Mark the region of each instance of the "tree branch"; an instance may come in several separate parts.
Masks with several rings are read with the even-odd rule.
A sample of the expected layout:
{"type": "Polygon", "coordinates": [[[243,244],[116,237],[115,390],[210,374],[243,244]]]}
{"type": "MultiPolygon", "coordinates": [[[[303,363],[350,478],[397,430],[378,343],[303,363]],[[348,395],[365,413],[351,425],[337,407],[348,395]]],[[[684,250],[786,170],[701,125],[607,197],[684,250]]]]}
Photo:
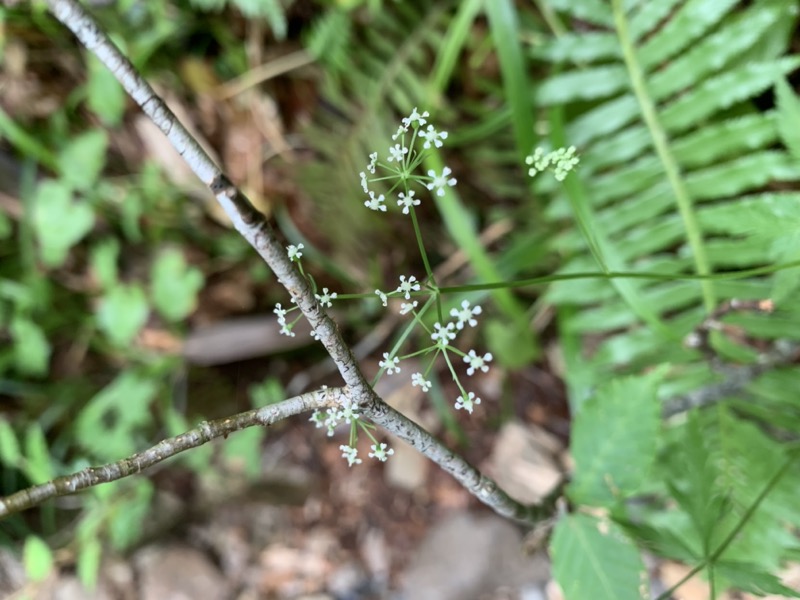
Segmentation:
{"type": "Polygon", "coordinates": [[[219,419],[202,422],[186,432],[163,440],[151,448],[116,462],[96,467],[90,467],[78,472],[57,478],[49,482],[31,487],[0,499],[0,518],[34,506],[46,500],[76,492],[100,484],[118,480],[140,472],[181,452],[198,447],[214,439],[254,426],[268,426],[291,416],[315,409],[339,405],[344,394],[343,388],[326,388],[284,400],[279,403],[219,419]]]}
{"type": "MultiPolygon", "coordinates": [[[[335,363],[346,385],[342,392],[350,401],[358,404],[363,415],[414,447],[450,474],[471,493],[502,516],[529,523],[536,522],[550,512],[546,506],[525,506],[512,499],[490,479],[482,475],[462,458],[450,451],[420,426],[390,407],[377,396],[359,368],[351,350],[343,341],[336,325],[327,315],[314,296],[308,282],[288,256],[266,219],[220,170],[143,78],[79,4],[73,0],[47,0],[51,12],[112,72],[128,93],[166,136],[173,146],[199,178],[210,188],[238,231],[266,262],[306,318],[335,363]]],[[[205,436],[205,429],[198,433],[205,436]]]]}

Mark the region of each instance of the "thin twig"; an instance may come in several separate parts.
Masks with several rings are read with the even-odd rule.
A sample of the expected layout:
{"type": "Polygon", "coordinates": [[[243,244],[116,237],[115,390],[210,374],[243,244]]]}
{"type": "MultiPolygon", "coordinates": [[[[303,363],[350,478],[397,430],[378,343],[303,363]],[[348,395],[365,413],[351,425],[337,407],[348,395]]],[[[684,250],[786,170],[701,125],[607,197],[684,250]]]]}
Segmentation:
{"type": "Polygon", "coordinates": [[[304,394],[261,408],[214,420],[202,422],[186,432],[163,440],[151,448],[118,461],[97,467],[90,467],[75,473],[57,478],[51,481],[25,489],[0,499],[0,518],[32,507],[48,499],[69,494],[104,483],[115,481],[142,471],[184,451],[201,446],[210,441],[253,426],[268,426],[291,416],[312,410],[340,404],[345,391],[340,388],[326,388],[304,394]]]}

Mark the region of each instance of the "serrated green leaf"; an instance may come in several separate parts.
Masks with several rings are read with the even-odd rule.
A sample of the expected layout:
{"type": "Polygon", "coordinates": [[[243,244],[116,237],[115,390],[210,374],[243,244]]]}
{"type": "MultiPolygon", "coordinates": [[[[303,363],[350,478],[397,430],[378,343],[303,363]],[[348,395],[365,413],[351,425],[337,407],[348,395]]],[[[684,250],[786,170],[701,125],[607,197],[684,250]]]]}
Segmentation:
{"type": "Polygon", "coordinates": [[[186,317],[194,310],[197,300],[197,292],[202,288],[204,280],[201,270],[187,265],[183,255],[179,250],[171,249],[160,254],[153,265],[151,276],[151,291],[154,304],[156,308],[167,320],[178,321],[186,317]]]}
{"type": "Polygon", "coordinates": [[[86,53],[86,63],[88,71],[88,78],[86,86],[87,100],[88,107],[99,116],[104,125],[113,127],[119,124],[124,113],[127,94],[112,72],[91,53],[86,53]]]}
{"type": "Polygon", "coordinates": [[[14,430],[9,422],[3,418],[0,418],[0,462],[10,468],[14,468],[18,467],[22,456],[18,440],[14,430]]]}
{"type": "Polygon", "coordinates": [[[77,417],[75,424],[76,432],[75,437],[80,445],[96,459],[105,461],[118,460],[134,453],[137,448],[136,436],[139,429],[151,421],[150,404],[160,387],[157,382],[131,371],[126,371],[93,397],[77,417]]]}
{"type": "Polygon", "coordinates": [[[108,141],[108,136],[104,130],[97,129],[86,132],[71,140],[58,156],[58,162],[63,182],[78,191],[85,191],[91,188],[96,182],[105,164],[108,141]]]}
{"type": "Polygon", "coordinates": [[[94,221],[94,210],[84,201],[74,202],[70,189],[60,181],[46,180],[37,186],[33,200],[33,223],[39,245],[42,260],[48,267],[58,267],[63,263],[70,248],[83,238],[92,228],[94,221]]]}
{"type": "Polygon", "coordinates": [[[778,577],[772,573],[766,572],[757,565],[745,562],[736,562],[723,561],[716,563],[715,568],[717,575],[726,579],[739,590],[762,596],[770,594],[780,595],[787,598],[800,598],[800,592],[783,585],[778,577]]]}
{"type": "Polygon", "coordinates": [[[52,552],[44,540],[34,535],[26,537],[23,549],[23,562],[27,576],[31,580],[35,582],[42,581],[53,571],[54,561],[52,552]]]}
{"type": "Polygon", "coordinates": [[[582,405],[573,425],[571,451],[575,464],[573,480],[568,489],[569,496],[575,503],[596,506],[612,506],[619,501],[636,493],[646,481],[655,458],[660,424],[660,406],[656,397],[656,374],[645,376],[621,378],[603,386],[593,397],[582,405]]]}
{"type": "Polygon", "coordinates": [[[26,317],[18,315],[11,320],[10,327],[10,332],[14,342],[14,348],[15,366],[19,372],[27,375],[42,376],[47,374],[49,367],[50,345],[44,333],[38,325],[26,317]]]}
{"type": "Polygon", "coordinates": [[[128,285],[118,284],[110,290],[101,298],[96,317],[100,329],[107,335],[111,342],[118,346],[124,346],[130,343],[146,322],[149,312],[149,306],[144,292],[140,286],[135,284],[128,285]]]}
{"type": "Polygon", "coordinates": [[[554,576],[563,591],[565,600],[641,600],[648,596],[647,575],[639,553],[633,543],[615,523],[581,514],[574,514],[561,519],[556,526],[550,548],[554,576]]]}

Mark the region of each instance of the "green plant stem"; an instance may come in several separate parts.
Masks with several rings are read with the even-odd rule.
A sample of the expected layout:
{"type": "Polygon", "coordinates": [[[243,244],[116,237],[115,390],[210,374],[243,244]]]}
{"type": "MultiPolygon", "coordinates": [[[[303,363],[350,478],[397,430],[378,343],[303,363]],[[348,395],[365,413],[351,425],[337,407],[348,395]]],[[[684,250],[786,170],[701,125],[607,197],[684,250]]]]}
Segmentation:
{"type": "MultiPolygon", "coordinates": [[[[654,147],[664,168],[685,227],[687,238],[694,258],[696,273],[703,275],[710,274],[709,263],[699,224],[697,220],[690,196],[683,180],[676,160],[670,149],[666,133],[658,118],[654,104],[648,92],[643,73],[635,52],[621,0],[612,0],[612,7],[617,33],[634,93],[641,109],[643,118],[652,138],[654,147]]],[[[716,306],[716,298],[713,286],[710,281],[704,280],[701,284],[705,308],[707,312],[713,311],[716,306]]]]}

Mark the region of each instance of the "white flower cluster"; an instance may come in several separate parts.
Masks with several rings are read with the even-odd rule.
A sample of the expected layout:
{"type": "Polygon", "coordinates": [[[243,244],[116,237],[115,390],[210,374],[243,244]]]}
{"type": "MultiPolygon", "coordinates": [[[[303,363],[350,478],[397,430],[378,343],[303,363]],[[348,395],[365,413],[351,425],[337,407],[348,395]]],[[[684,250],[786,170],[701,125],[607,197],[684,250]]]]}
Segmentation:
{"type": "Polygon", "coordinates": [[[575,168],[579,162],[579,157],[575,155],[576,151],[575,145],[567,148],[561,148],[547,153],[541,148],[536,148],[533,154],[526,157],[525,161],[527,165],[531,166],[528,172],[529,176],[533,177],[538,173],[546,170],[552,168],[554,176],[558,181],[562,181],[566,178],[567,174],[575,168]]]}
{"type": "Polygon", "coordinates": [[[349,402],[345,401],[340,407],[332,407],[323,412],[319,410],[314,411],[309,420],[315,423],[316,428],[326,427],[328,437],[332,437],[337,426],[343,422],[349,425],[357,420],[360,416],[358,411],[359,407],[353,402],[349,402]]]}
{"type": "Polygon", "coordinates": [[[429,124],[423,130],[429,116],[428,111],[419,112],[415,107],[409,116],[402,119],[401,124],[392,136],[393,143],[389,148],[384,163],[378,163],[378,152],[370,154],[366,170],[359,173],[361,188],[368,197],[363,204],[372,211],[387,212],[386,197],[382,194],[376,194],[370,187],[370,183],[395,178],[402,183],[403,188],[398,194],[396,202],[404,215],[409,215],[413,208],[421,204],[421,200],[415,196],[415,192],[408,189],[408,181],[416,181],[439,196],[445,196],[445,188],[457,185],[450,168],[445,166],[440,174],[430,168],[425,176],[413,175],[413,171],[421,164],[424,153],[432,148],[442,148],[449,134],[445,131],[439,131],[429,124]],[[378,167],[388,172],[388,177],[369,177],[376,174],[378,167]],[[416,140],[422,140],[421,152],[415,149],[416,140]]]}
{"type": "MultiPolygon", "coordinates": [[[[430,350],[434,351],[434,358],[440,352],[453,351],[463,356],[463,361],[467,366],[466,374],[471,377],[478,371],[485,373],[489,371],[489,363],[494,359],[491,353],[478,354],[473,348],[465,354],[449,345],[466,326],[476,327],[478,323],[476,317],[482,313],[481,305],[473,305],[467,300],[463,300],[459,308],[451,309],[450,315],[454,320],[445,323],[435,322],[430,336],[434,344],[430,350]]],[[[455,404],[455,409],[463,409],[472,414],[475,405],[481,404],[481,399],[472,392],[466,392],[462,387],[455,372],[452,373],[462,394],[458,398],[455,404]]],[[[383,353],[383,359],[379,363],[379,367],[385,371],[387,375],[401,372],[400,357],[392,356],[388,353],[383,353]]],[[[421,372],[415,372],[411,374],[412,386],[420,387],[423,392],[428,392],[433,385],[421,372]]],[[[404,283],[413,285],[413,277],[406,281],[405,277],[401,277],[401,287],[391,293],[406,293],[411,291],[407,286],[403,287],[404,283]]],[[[416,304],[404,304],[400,314],[405,314],[412,311],[416,308],[416,304]]],[[[388,294],[376,291],[385,301],[388,294]]]]}
{"type": "MultiPolygon", "coordinates": [[[[290,337],[296,337],[292,329],[297,320],[287,324],[286,315],[297,307],[285,310],[281,305],[277,303],[273,311],[277,316],[279,325],[281,326],[280,333],[290,337]]],[[[293,262],[297,262],[301,273],[305,275],[300,259],[302,258],[304,245],[301,243],[296,245],[289,245],[286,249],[289,260],[293,262]]],[[[330,292],[328,288],[324,287],[321,294],[317,293],[313,294],[323,307],[330,308],[333,300],[339,295],[335,292],[330,292]]],[[[314,329],[311,333],[313,339],[320,341],[320,333],[314,329]]]]}

